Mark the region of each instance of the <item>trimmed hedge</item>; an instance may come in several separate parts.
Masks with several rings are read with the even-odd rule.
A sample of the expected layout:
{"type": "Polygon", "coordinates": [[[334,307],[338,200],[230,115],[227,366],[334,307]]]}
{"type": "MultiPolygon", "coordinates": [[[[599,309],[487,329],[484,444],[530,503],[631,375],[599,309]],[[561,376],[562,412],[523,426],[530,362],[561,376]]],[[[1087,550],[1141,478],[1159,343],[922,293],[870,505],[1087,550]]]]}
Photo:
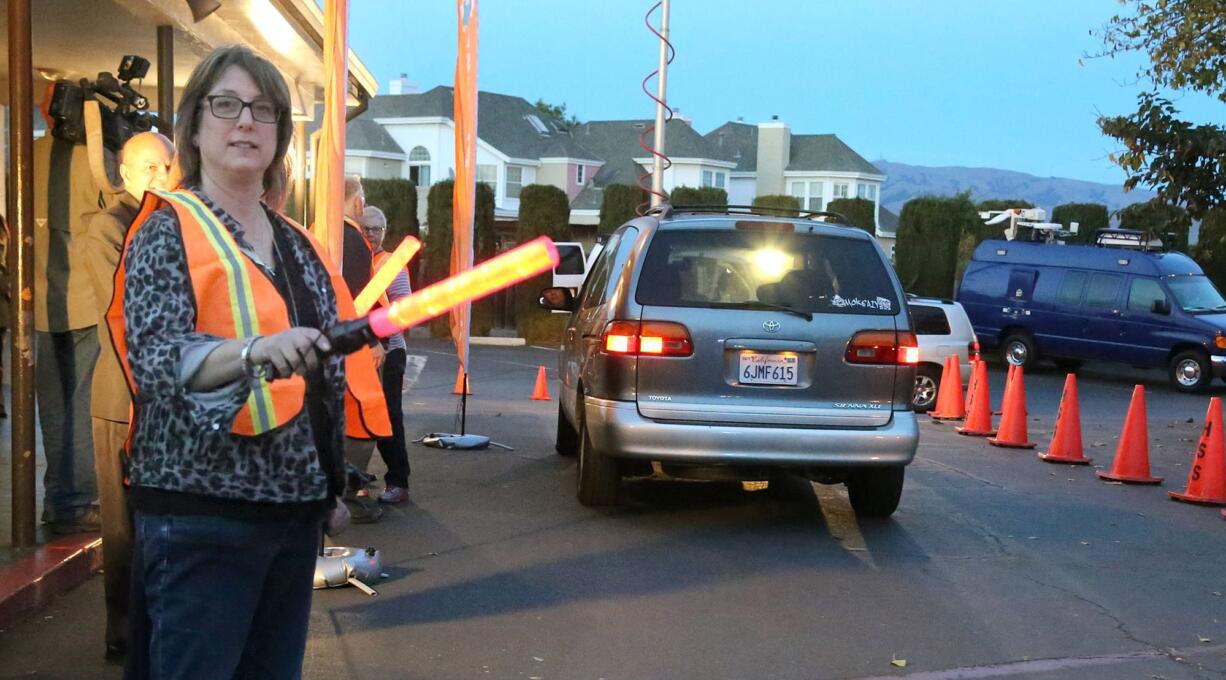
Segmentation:
{"type": "Polygon", "coordinates": [[[1078,223],[1078,232],[1065,241],[1071,244],[1087,244],[1092,243],[1096,230],[1110,227],[1109,211],[1106,205],[1097,203],[1068,203],[1056,206],[1052,212],[1051,221],[1063,225],[1067,230],[1072,222],[1078,223]]]}
{"type": "Polygon", "coordinates": [[[838,213],[848,218],[853,225],[875,236],[876,212],[875,202],[862,198],[838,198],[830,201],[826,206],[826,210],[838,213]]]}
{"type": "Polygon", "coordinates": [[[789,217],[796,217],[798,212],[801,208],[800,199],[796,197],[788,195],[761,195],[755,197],[752,202],[752,206],[756,208],[774,208],[783,209],[778,212],[764,211],[768,214],[775,214],[779,216],[789,217]]]}
{"type": "Polygon", "coordinates": [[[678,186],[670,193],[670,203],[675,206],[724,206],[728,205],[727,193],[724,189],[716,187],[698,187],[678,186]]]}
{"type": "Polygon", "coordinates": [[[597,232],[600,235],[609,234],[638,215],[638,206],[649,203],[649,195],[636,185],[612,184],[604,187],[597,232]]]}
{"type": "Polygon", "coordinates": [[[976,210],[981,211],[996,211],[1014,208],[1032,208],[1036,207],[1032,202],[1021,199],[986,199],[975,204],[976,210]]]}
{"type": "MultiPolygon", "coordinates": [[[[569,233],[570,206],[566,193],[560,189],[550,185],[533,184],[523,187],[520,197],[518,241],[523,243],[544,234],[555,240],[567,240],[569,233]]],[[[540,290],[552,285],[552,272],[546,272],[516,285],[513,293],[515,297],[515,322],[519,335],[532,342],[539,340],[551,327],[543,318],[556,316],[565,321],[565,315],[555,315],[537,305],[540,290]]]]}
{"type": "MultiPolygon", "coordinates": [[[[427,231],[424,243],[425,269],[421,276],[422,281],[427,285],[449,277],[452,240],[452,200],[454,181],[444,180],[432,185],[427,198],[427,231]]],[[[494,192],[486,183],[477,183],[474,222],[474,264],[493,256],[496,245],[496,237],[494,227],[494,192]]],[[[494,316],[490,307],[494,299],[487,298],[474,304],[472,310],[471,335],[488,335],[494,316]]],[[[448,336],[448,315],[444,314],[430,323],[432,334],[436,337],[448,336]]]]}
{"type": "Polygon", "coordinates": [[[407,179],[366,179],[362,180],[366,204],[380,208],[387,218],[388,226],[384,241],[384,248],[392,252],[407,234],[419,238],[420,230],[417,215],[417,193],[415,185],[407,179]]]}
{"type": "Polygon", "coordinates": [[[921,197],[907,202],[901,212],[896,244],[896,270],[906,291],[918,295],[950,298],[953,293],[958,262],[959,247],[966,235],[968,243],[979,237],[981,223],[975,206],[966,194],[953,197],[921,197]]]}
{"type": "Polygon", "coordinates": [[[1161,238],[1168,249],[1187,252],[1189,247],[1188,240],[1191,222],[1186,212],[1181,207],[1168,205],[1156,198],[1142,203],[1135,203],[1116,212],[1120,228],[1140,230],[1161,238]],[[1168,243],[1167,233],[1175,233],[1174,243],[1168,243]]]}

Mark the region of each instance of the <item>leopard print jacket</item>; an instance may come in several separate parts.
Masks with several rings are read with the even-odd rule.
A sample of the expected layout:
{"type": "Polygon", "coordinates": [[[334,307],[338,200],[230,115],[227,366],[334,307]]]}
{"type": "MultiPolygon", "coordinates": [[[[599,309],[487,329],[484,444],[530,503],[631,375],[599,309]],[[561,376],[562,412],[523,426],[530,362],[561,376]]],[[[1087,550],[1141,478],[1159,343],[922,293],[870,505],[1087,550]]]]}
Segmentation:
{"type": "MultiPolygon", "coordinates": [[[[344,471],[321,469],[307,408],[278,429],[252,438],[230,434],[231,424],[251,391],[244,381],[206,393],[188,391],[180,377],[180,360],[186,346],[222,339],[196,331],[196,301],[189,277],[177,215],[166,206],[152,214],[131,239],[125,259],[124,312],[129,360],[136,389],[130,480],[134,486],[234,500],[269,503],[300,503],[327,499],[330,475],[335,480],[344,471]]],[[[293,256],[306,281],[302,287],[313,292],[312,299],[324,331],[337,323],[337,304],[328,273],[306,237],[269,209],[270,223],[290,236],[293,256]]],[[[328,412],[335,415],[331,436],[337,464],[342,466],[344,370],[342,358],[333,356],[323,361],[324,379],[330,388],[328,412]]],[[[219,218],[245,252],[252,252],[240,225],[201,192],[195,192],[219,218]]]]}

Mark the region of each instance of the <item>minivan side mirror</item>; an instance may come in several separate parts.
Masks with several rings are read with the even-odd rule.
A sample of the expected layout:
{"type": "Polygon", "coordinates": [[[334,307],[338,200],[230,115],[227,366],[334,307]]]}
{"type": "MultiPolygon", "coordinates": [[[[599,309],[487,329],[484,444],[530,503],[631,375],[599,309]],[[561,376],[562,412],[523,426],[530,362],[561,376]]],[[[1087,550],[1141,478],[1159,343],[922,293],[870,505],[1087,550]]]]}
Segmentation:
{"type": "Polygon", "coordinates": [[[1171,311],[1171,306],[1169,301],[1165,299],[1161,299],[1157,300],[1154,300],[1151,306],[1151,312],[1160,315],[1170,315],[1171,311]]]}
{"type": "Polygon", "coordinates": [[[576,307],[576,299],[574,294],[570,288],[564,287],[552,287],[543,289],[540,293],[538,304],[541,308],[552,311],[571,312],[575,311],[576,307]]]}

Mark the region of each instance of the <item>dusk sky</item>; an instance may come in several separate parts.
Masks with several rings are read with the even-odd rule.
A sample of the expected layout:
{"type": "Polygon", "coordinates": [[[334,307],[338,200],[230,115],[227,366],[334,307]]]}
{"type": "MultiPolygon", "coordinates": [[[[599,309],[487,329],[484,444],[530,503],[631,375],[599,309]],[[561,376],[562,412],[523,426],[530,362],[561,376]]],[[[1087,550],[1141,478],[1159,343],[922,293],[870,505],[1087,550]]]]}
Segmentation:
{"type": "MultiPolygon", "coordinates": [[[[670,28],[677,55],[669,71],[668,98],[703,134],[738,116],[753,124],[777,115],[797,134],[835,133],[867,158],[923,165],[994,167],[1050,176],[1119,183],[1124,175],[1106,159],[1117,146],[1097,130],[1095,116],[1135,111],[1137,58],[1078,60],[1102,45],[1091,33],[1124,7],[1113,0],[842,0],[673,0],[670,28]]],[[[642,23],[653,2],[641,0],[481,0],[479,85],[482,90],[565,104],[581,121],[653,117],[653,103],[639,90],[643,77],[656,67],[658,42],[642,23]]],[[[453,82],[456,22],[454,1],[350,0],[350,45],[375,75],[384,94],[389,80],[403,72],[423,90],[453,82]]],[[[1226,124],[1226,105],[1203,95],[1179,95],[1175,103],[1191,121],[1226,124]]]]}

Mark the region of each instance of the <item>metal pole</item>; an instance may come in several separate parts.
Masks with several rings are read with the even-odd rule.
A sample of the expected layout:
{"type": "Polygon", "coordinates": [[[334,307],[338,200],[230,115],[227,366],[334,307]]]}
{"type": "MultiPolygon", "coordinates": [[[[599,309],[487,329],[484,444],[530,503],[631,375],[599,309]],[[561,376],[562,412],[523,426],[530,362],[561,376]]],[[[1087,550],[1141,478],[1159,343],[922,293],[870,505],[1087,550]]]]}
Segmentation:
{"type": "Polygon", "coordinates": [[[30,547],[35,544],[35,471],[33,309],[32,281],[33,259],[33,98],[30,0],[8,0],[8,13],[10,134],[9,141],[11,164],[7,215],[11,229],[8,264],[10,277],[12,345],[11,350],[11,395],[12,545],[17,548],[30,547]]]}
{"type": "Polygon", "coordinates": [[[169,25],[158,25],[157,31],[158,116],[166,122],[167,129],[163,130],[159,129],[162,134],[173,141],[174,113],[174,28],[169,25]]]}
{"type": "Polygon", "coordinates": [[[654,134],[654,149],[658,152],[653,158],[653,165],[651,206],[657,206],[662,202],[664,193],[663,182],[664,161],[662,156],[665,148],[665,108],[667,79],[670,0],[663,0],[662,7],[661,34],[664,38],[660,41],[659,66],[656,115],[654,134]]]}

